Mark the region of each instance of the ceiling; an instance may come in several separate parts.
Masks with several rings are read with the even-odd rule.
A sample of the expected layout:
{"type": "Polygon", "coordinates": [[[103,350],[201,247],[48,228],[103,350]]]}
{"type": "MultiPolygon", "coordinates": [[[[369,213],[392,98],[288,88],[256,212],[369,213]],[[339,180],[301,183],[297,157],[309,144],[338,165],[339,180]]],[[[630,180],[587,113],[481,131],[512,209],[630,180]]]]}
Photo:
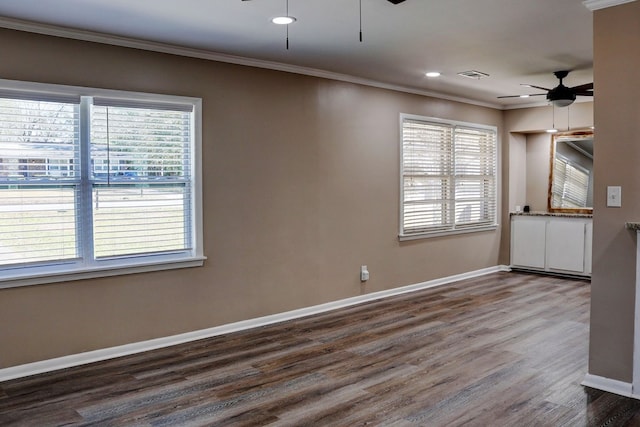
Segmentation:
{"type": "Polygon", "coordinates": [[[520,85],[525,83],[552,89],[558,82],[551,72],[559,70],[573,70],[564,82],[568,87],[593,82],[592,13],[578,0],[408,0],[396,6],[385,0],[362,0],[363,42],[359,42],[359,0],[289,0],[289,13],[298,19],[289,26],[289,49],[286,49],[286,27],[273,24],[269,19],[285,14],[286,0],[58,0],[0,0],[0,27],[16,28],[87,39],[95,33],[120,37],[97,39],[125,45],[131,39],[153,42],[143,46],[158,50],[167,45],[187,49],[186,54],[371,84],[466,101],[498,108],[514,108],[546,103],[543,97],[497,99],[502,95],[516,95],[542,92],[520,85]],[[489,77],[478,79],[462,77],[457,73],[471,70],[487,73],[489,77]],[[436,70],[443,74],[437,78],[427,78],[424,72],[436,70]]]}

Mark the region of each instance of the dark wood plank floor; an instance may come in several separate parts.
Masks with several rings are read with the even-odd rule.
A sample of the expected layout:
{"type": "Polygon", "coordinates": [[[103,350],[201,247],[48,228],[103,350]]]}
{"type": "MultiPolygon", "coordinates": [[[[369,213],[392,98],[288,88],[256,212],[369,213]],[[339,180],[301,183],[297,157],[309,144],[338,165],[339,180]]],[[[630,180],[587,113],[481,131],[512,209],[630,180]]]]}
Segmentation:
{"type": "Polygon", "coordinates": [[[115,426],[250,426],[254,425],[301,426],[605,426],[640,425],[640,402],[580,386],[587,369],[588,345],[589,282],[517,273],[497,273],[436,288],[416,292],[298,320],[71,369],[0,383],[0,426],[96,425],[115,426]]]}

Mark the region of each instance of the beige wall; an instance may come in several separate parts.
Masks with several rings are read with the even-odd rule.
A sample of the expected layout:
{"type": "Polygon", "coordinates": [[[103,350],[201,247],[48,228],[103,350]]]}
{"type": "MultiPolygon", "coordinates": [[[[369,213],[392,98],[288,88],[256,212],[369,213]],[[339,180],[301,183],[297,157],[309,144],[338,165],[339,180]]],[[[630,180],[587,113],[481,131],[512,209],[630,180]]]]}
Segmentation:
{"type": "Polygon", "coordinates": [[[551,136],[547,133],[536,133],[527,135],[526,152],[526,197],[527,203],[532,211],[547,211],[548,207],[548,190],[550,161],[551,141],[551,136]]]}
{"type": "Polygon", "coordinates": [[[507,181],[509,198],[508,207],[508,212],[514,212],[518,206],[522,209],[527,203],[527,136],[524,134],[511,134],[507,142],[509,151],[509,160],[508,164],[509,170],[509,178],[507,181]]]}
{"type": "Polygon", "coordinates": [[[398,126],[400,112],[502,126],[502,111],[317,78],[0,29],[0,77],[9,79],[203,97],[204,243],[207,260],[204,267],[0,290],[0,368],[205,328],[497,265],[499,260],[500,230],[401,243],[397,240],[399,191],[398,126]],[[367,263],[372,277],[365,285],[359,282],[359,265],[367,263]]]}
{"type": "Polygon", "coordinates": [[[525,205],[529,206],[531,211],[547,211],[547,203],[549,163],[551,136],[546,133],[534,133],[528,134],[514,133],[510,135],[509,146],[510,170],[508,183],[510,196],[509,203],[509,212],[513,212],[518,206],[522,209],[525,205]]]}
{"type": "Polygon", "coordinates": [[[596,127],[594,165],[595,186],[594,205],[593,264],[589,370],[591,374],[627,382],[632,382],[633,354],[636,245],[636,233],[625,229],[625,221],[640,221],[640,84],[637,71],[640,66],[640,57],[637,53],[638,40],[640,40],[640,1],[594,11],[594,47],[595,119],[596,127]],[[622,208],[606,208],[606,187],[611,185],[622,185],[622,208]]]}

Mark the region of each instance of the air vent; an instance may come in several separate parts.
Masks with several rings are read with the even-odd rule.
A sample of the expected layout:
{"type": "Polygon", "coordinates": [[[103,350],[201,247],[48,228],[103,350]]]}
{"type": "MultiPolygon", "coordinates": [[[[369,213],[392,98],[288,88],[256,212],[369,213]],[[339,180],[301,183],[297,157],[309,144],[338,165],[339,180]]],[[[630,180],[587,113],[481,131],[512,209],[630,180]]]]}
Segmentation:
{"type": "Polygon", "coordinates": [[[484,78],[489,77],[489,74],[474,70],[469,70],[471,71],[466,71],[458,73],[458,75],[469,78],[476,79],[480,79],[484,78]]]}

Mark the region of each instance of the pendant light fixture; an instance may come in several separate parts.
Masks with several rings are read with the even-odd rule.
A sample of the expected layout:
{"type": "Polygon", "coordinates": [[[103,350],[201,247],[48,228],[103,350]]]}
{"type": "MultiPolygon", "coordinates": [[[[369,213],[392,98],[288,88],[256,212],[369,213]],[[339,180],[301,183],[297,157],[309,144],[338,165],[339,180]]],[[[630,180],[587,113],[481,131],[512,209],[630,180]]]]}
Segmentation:
{"type": "Polygon", "coordinates": [[[362,42],[363,42],[362,22],[362,0],[359,0],[359,41],[362,42]]]}
{"type": "MultiPolygon", "coordinates": [[[[285,0],[286,4],[286,11],[285,15],[272,18],[271,22],[278,25],[286,25],[286,49],[289,50],[289,25],[297,21],[297,19],[289,14],[289,0],[285,0]]],[[[362,15],[362,0],[358,0],[359,2],[359,41],[363,43],[362,15]]],[[[244,0],[242,1],[248,1],[244,0]]]]}
{"type": "Polygon", "coordinates": [[[286,25],[286,49],[289,50],[289,25],[296,22],[296,18],[289,15],[289,0],[285,0],[286,2],[286,12],[284,16],[279,16],[272,19],[272,23],[280,25],[286,25]]]}

